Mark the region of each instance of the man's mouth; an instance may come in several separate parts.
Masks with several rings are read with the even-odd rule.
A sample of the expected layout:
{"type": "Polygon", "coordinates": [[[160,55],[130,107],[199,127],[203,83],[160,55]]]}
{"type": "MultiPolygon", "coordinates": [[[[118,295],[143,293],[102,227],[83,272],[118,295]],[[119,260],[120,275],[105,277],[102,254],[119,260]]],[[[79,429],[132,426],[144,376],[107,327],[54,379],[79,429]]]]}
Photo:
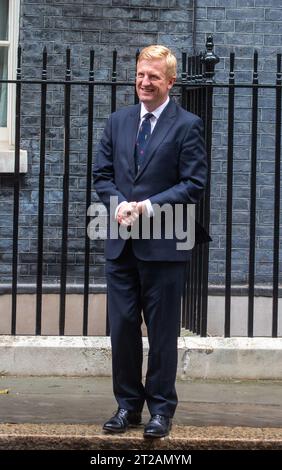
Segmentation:
{"type": "Polygon", "coordinates": [[[153,93],[154,90],[150,89],[141,88],[141,91],[147,93],[153,93]]]}

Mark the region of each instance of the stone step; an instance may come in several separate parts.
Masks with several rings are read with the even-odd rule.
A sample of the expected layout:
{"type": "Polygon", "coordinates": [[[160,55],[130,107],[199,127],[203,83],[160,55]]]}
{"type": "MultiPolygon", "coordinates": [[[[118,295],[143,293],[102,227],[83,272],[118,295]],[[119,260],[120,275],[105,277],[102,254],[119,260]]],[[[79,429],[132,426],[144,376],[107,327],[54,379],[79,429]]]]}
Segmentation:
{"type": "Polygon", "coordinates": [[[188,450],[192,451],[199,450],[282,450],[282,428],[262,428],[215,426],[184,426],[174,425],[169,436],[164,438],[151,440],[143,439],[143,426],[120,435],[114,435],[103,433],[100,425],[37,424],[0,424],[0,450],[98,450],[102,451],[107,450],[188,450]]]}

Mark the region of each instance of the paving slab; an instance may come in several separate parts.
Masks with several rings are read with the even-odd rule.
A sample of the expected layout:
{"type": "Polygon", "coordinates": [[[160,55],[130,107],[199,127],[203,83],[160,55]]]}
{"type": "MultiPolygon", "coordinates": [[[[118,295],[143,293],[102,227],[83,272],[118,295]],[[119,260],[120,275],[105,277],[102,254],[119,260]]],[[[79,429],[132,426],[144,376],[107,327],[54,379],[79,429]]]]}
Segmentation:
{"type": "MultiPolygon", "coordinates": [[[[100,426],[116,410],[116,404],[112,392],[111,377],[19,377],[3,376],[0,380],[0,390],[9,392],[0,394],[0,423],[21,424],[27,423],[42,424],[94,424],[100,426]]],[[[177,382],[179,401],[174,423],[181,426],[234,426],[282,428],[282,381],[238,381],[186,380],[177,382]]],[[[150,414],[145,408],[142,421],[146,422],[150,414]]]]}

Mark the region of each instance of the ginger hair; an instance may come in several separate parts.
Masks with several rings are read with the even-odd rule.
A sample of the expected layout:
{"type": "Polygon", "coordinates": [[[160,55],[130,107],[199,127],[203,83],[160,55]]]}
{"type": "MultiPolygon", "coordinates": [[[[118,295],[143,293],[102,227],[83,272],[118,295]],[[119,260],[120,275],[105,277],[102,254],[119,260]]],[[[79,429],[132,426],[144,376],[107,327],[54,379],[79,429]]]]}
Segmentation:
{"type": "Polygon", "coordinates": [[[164,46],[160,45],[152,45],[142,49],[138,58],[138,63],[143,60],[163,60],[166,62],[167,70],[167,78],[176,78],[177,59],[170,49],[164,46]]]}

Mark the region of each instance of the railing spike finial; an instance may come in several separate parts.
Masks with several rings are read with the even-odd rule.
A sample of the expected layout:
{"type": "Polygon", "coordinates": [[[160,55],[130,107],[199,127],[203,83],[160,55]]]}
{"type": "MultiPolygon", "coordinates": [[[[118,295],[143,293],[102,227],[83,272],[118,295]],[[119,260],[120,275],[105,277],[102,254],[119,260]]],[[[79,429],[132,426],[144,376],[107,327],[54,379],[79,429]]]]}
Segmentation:
{"type": "Polygon", "coordinates": [[[206,48],[205,52],[202,57],[201,61],[203,62],[204,66],[204,78],[206,83],[212,83],[216,80],[214,80],[215,70],[215,65],[220,61],[219,57],[215,54],[213,50],[214,48],[213,37],[212,35],[208,35],[206,42],[206,48]]]}

